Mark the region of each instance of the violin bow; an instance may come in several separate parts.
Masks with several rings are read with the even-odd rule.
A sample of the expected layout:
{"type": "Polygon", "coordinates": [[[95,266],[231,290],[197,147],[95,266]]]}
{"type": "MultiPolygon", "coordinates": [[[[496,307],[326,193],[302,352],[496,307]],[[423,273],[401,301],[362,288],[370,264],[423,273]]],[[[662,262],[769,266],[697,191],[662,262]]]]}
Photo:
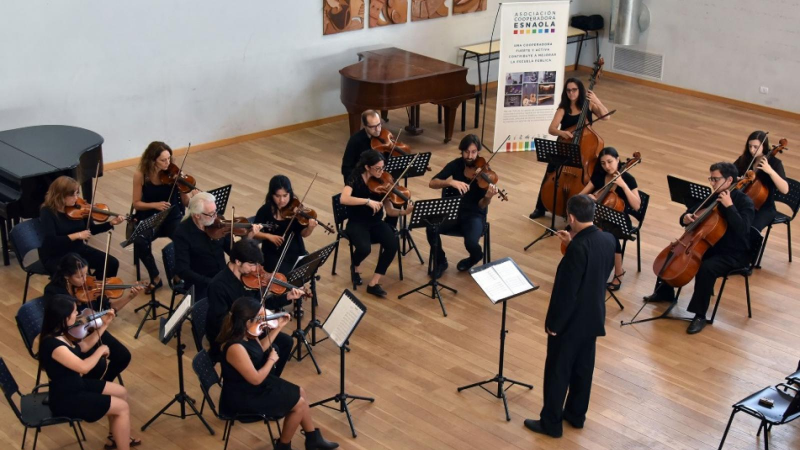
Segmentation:
{"type": "MultiPolygon", "coordinates": [[[[274,282],[276,274],[278,273],[278,269],[282,263],[287,253],[288,248],[292,238],[294,237],[294,233],[287,238],[286,244],[272,273],[270,279],[266,288],[262,294],[261,302],[261,306],[265,308],[266,297],[269,292],[269,290],[274,282]]],[[[259,273],[259,285],[260,283],[260,271],[259,273]]]]}
{"type": "Polygon", "coordinates": [[[173,183],[169,196],[166,200],[171,202],[172,195],[173,195],[181,173],[191,148],[191,142],[189,142],[188,146],[183,159],[181,165],[179,169],[178,175],[173,183]]]}
{"type": "MultiPolygon", "coordinates": [[[[382,205],[388,196],[407,172],[413,165],[416,160],[419,156],[418,152],[407,165],[403,171],[387,191],[387,192],[381,200],[380,202],[382,205]]],[[[377,213],[373,213],[373,215],[375,214],[377,213]]]]}
{"type": "MultiPolygon", "coordinates": [[[[309,185],[301,200],[300,200],[298,208],[302,207],[304,201],[314,183],[318,176],[318,172],[317,172],[309,185]]],[[[297,217],[297,213],[295,213],[286,228],[282,237],[284,239],[286,239],[287,234],[291,228],[291,226],[297,217]]],[[[287,247],[288,249],[288,244],[287,247]]]]}
{"type": "Polygon", "coordinates": [[[100,165],[98,162],[96,169],[95,182],[93,190],[92,197],[90,204],[89,213],[87,219],[86,230],[90,229],[92,218],[92,214],[94,207],[96,196],[97,191],[99,183],[99,177],[100,165]]]}
{"type": "Polygon", "coordinates": [[[402,126],[395,137],[394,142],[390,137],[389,141],[393,143],[388,154],[388,157],[391,158],[393,152],[397,142],[399,141],[400,134],[401,134],[403,130],[402,126]]]}
{"type": "MultiPolygon", "coordinates": [[[[751,170],[754,163],[758,155],[754,155],[751,159],[750,163],[749,164],[745,173],[750,170],[751,170]]],[[[769,133],[770,132],[765,132],[764,136],[761,141],[758,148],[762,148],[762,155],[763,153],[763,147],[764,143],[766,140],[769,133]]]]}
{"type": "Polygon", "coordinates": [[[234,233],[235,213],[235,206],[232,205],[231,227],[230,230],[230,248],[232,252],[234,240],[234,233]]]}
{"type": "MultiPolygon", "coordinates": [[[[490,151],[492,155],[488,161],[487,161],[485,166],[488,167],[491,161],[499,152],[499,151],[503,146],[510,138],[509,134],[501,143],[497,148],[495,151],[490,151]]],[[[472,183],[477,179],[477,175],[468,183],[467,187],[468,191],[472,183]]],[[[464,196],[466,193],[460,195],[464,196]]]]}

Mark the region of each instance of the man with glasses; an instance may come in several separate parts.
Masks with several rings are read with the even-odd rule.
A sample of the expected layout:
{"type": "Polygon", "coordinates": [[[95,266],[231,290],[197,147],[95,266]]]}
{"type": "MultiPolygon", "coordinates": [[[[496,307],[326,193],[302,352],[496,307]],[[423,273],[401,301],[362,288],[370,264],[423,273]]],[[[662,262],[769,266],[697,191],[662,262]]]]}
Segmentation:
{"type": "MultiPolygon", "coordinates": [[[[719,162],[710,166],[710,175],[708,179],[715,194],[706,204],[711,204],[715,199],[719,203],[718,207],[727,224],[727,230],[720,240],[704,254],[703,260],[695,278],[695,285],[693,294],[687,310],[695,315],[686,332],[692,334],[700,332],[706,324],[706,315],[716,279],[736,268],[744,267],[747,263],[750,255],[750,229],[755,213],[754,204],[746,194],[739,190],[726,191],[738,177],[738,169],[731,163],[719,162]]],[[[659,279],[654,293],[643,298],[649,302],[667,301],[672,302],[677,301],[673,288],[659,279]]],[[[697,219],[694,205],[682,215],[680,221],[682,226],[688,226],[697,219]]]]}
{"type": "Polygon", "coordinates": [[[380,114],[375,110],[367,110],[362,113],[361,119],[363,128],[351,136],[348,142],[343,156],[341,170],[345,183],[347,183],[349,177],[353,170],[356,166],[361,155],[365,151],[371,149],[371,138],[380,136],[382,127],[380,114]]]}
{"type": "MultiPolygon", "coordinates": [[[[215,198],[211,193],[201,192],[192,197],[188,206],[188,213],[184,217],[182,222],[177,228],[173,236],[176,260],[176,274],[190,285],[195,286],[195,295],[198,300],[206,297],[207,288],[212,278],[225,268],[226,264],[224,254],[230,251],[231,237],[228,233],[223,239],[213,240],[205,233],[205,227],[212,225],[217,215],[215,198]]],[[[260,225],[254,224],[247,237],[252,237],[253,233],[260,231],[260,225]]]]}

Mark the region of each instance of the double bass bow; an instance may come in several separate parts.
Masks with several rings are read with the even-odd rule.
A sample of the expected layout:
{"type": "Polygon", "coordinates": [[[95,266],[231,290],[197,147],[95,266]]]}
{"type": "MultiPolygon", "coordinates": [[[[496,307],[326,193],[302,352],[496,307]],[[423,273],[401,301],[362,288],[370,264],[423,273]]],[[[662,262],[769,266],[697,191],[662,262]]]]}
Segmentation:
{"type": "MultiPolygon", "coordinates": [[[[757,177],[753,182],[744,189],[744,193],[750,197],[754,204],[755,209],[758,210],[763,206],[769,196],[769,188],[762,183],[757,177]]],[[[764,160],[765,164],[769,164],[769,159],[784,151],[788,150],[787,146],[789,141],[785,138],[783,138],[779,141],[779,145],[774,146],[767,154],[762,154],[757,157],[753,157],[748,167],[748,171],[754,166],[757,159],[760,161],[764,160]]],[[[765,133],[764,139],[766,139],[766,135],[765,133]]],[[[762,146],[764,141],[762,140],[762,146]]]]}

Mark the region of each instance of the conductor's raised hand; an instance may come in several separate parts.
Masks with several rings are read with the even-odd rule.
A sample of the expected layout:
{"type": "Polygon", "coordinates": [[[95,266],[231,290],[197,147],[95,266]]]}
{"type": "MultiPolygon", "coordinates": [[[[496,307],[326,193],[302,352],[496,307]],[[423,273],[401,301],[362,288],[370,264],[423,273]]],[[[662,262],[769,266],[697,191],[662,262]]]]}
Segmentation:
{"type": "Polygon", "coordinates": [[[556,236],[563,242],[568,244],[571,242],[572,238],[571,234],[568,231],[564,230],[559,230],[561,231],[557,231],[556,236]]]}

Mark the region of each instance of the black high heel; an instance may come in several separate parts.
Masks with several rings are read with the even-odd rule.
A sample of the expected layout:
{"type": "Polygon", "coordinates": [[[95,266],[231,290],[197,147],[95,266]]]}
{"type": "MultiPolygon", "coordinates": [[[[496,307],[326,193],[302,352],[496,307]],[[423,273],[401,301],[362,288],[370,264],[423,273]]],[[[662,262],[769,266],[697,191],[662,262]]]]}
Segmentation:
{"type": "Polygon", "coordinates": [[[621,279],[626,273],[626,271],[623,271],[623,273],[619,275],[615,275],[612,282],[607,283],[608,287],[609,290],[614,291],[618,291],[621,287],[622,283],[622,279],[621,279]],[[618,281],[620,283],[616,284],[615,285],[614,281],[618,281]]]}

